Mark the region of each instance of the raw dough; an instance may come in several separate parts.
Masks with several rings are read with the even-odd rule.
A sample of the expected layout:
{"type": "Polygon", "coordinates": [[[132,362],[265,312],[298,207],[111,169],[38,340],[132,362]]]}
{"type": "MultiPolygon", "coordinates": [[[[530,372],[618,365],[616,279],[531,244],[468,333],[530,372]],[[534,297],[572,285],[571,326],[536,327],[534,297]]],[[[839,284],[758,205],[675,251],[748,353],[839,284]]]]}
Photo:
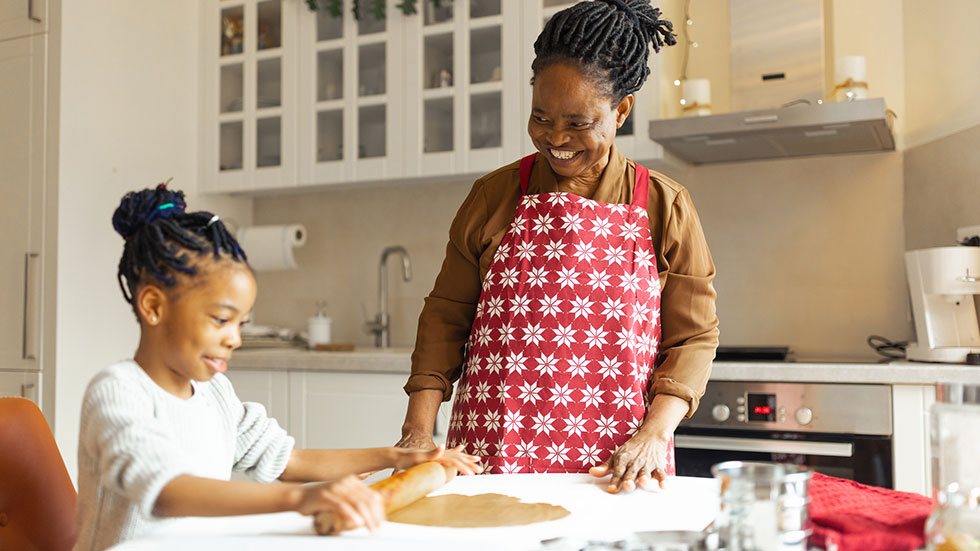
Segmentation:
{"type": "Polygon", "coordinates": [[[514,497],[493,493],[468,496],[455,494],[425,497],[387,516],[391,522],[428,526],[467,528],[515,526],[555,520],[568,516],[570,512],[563,507],[545,503],[525,503],[514,497]]]}

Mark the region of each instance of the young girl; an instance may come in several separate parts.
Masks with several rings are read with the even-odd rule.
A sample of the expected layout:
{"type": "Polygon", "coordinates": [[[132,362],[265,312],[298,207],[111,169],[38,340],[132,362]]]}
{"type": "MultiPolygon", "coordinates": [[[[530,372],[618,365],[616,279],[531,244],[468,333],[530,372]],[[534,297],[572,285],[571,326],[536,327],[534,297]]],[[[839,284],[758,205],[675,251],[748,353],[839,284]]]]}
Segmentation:
{"type": "Polygon", "coordinates": [[[373,531],[384,518],[381,497],[351,474],[387,468],[404,468],[432,459],[455,467],[464,475],[482,471],[476,458],[451,449],[429,451],[388,448],[349,450],[295,450],[294,441],[258,403],[240,402],[224,373],[232,351],[241,345],[240,328],[248,319],[256,294],[256,283],[243,251],[216,215],[206,212],[185,212],[184,195],[161,186],[127,194],[113,216],[113,225],[126,241],[118,272],[119,283],[140,324],[141,338],[134,358],[108,367],[97,375],[86,390],[82,409],[79,451],[78,550],[103,550],[121,541],[150,535],[168,521],[164,517],[236,515],[296,511],[308,516],[327,509],[373,531]],[[229,480],[232,470],[246,473],[259,482],[229,480]],[[331,481],[303,486],[308,481],[331,481]],[[282,484],[261,484],[279,479],[282,484]]]}

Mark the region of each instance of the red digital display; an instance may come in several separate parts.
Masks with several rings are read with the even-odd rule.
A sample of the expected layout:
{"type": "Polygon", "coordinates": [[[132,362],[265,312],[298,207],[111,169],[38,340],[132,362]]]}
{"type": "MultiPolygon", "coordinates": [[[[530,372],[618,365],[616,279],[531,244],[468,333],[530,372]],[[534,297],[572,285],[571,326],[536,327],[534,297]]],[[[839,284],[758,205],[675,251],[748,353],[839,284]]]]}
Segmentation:
{"type": "Polygon", "coordinates": [[[771,413],[771,409],[770,406],[755,406],[754,409],[754,413],[759,414],[765,414],[767,415],[771,413]]]}

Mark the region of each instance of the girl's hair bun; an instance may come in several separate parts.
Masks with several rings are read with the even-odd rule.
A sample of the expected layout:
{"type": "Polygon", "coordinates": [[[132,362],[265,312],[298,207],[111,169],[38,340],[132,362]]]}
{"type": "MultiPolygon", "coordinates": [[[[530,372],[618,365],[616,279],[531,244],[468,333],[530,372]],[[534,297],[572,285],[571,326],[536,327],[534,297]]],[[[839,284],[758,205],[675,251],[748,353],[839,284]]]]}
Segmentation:
{"type": "Polygon", "coordinates": [[[184,212],[186,205],[183,191],[172,191],[166,188],[166,184],[162,183],[153,189],[147,189],[127,193],[122,199],[112,218],[113,227],[124,239],[128,240],[155,219],[164,219],[184,212]]]}

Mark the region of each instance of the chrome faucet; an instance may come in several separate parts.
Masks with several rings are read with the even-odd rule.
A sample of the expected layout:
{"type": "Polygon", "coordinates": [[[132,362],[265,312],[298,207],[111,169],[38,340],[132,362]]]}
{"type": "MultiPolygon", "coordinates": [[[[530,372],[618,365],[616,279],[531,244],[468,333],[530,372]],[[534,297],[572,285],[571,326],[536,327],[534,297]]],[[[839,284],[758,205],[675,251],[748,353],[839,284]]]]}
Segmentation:
{"type": "Polygon", "coordinates": [[[366,330],[370,333],[374,333],[376,337],[376,346],[382,348],[388,348],[390,344],[390,316],[388,310],[388,281],[387,259],[391,254],[399,254],[402,258],[402,265],[403,279],[406,283],[412,279],[412,268],[410,258],[405,248],[401,246],[390,246],[383,249],[379,264],[379,273],[378,304],[379,311],[374,320],[366,323],[366,330]]]}

